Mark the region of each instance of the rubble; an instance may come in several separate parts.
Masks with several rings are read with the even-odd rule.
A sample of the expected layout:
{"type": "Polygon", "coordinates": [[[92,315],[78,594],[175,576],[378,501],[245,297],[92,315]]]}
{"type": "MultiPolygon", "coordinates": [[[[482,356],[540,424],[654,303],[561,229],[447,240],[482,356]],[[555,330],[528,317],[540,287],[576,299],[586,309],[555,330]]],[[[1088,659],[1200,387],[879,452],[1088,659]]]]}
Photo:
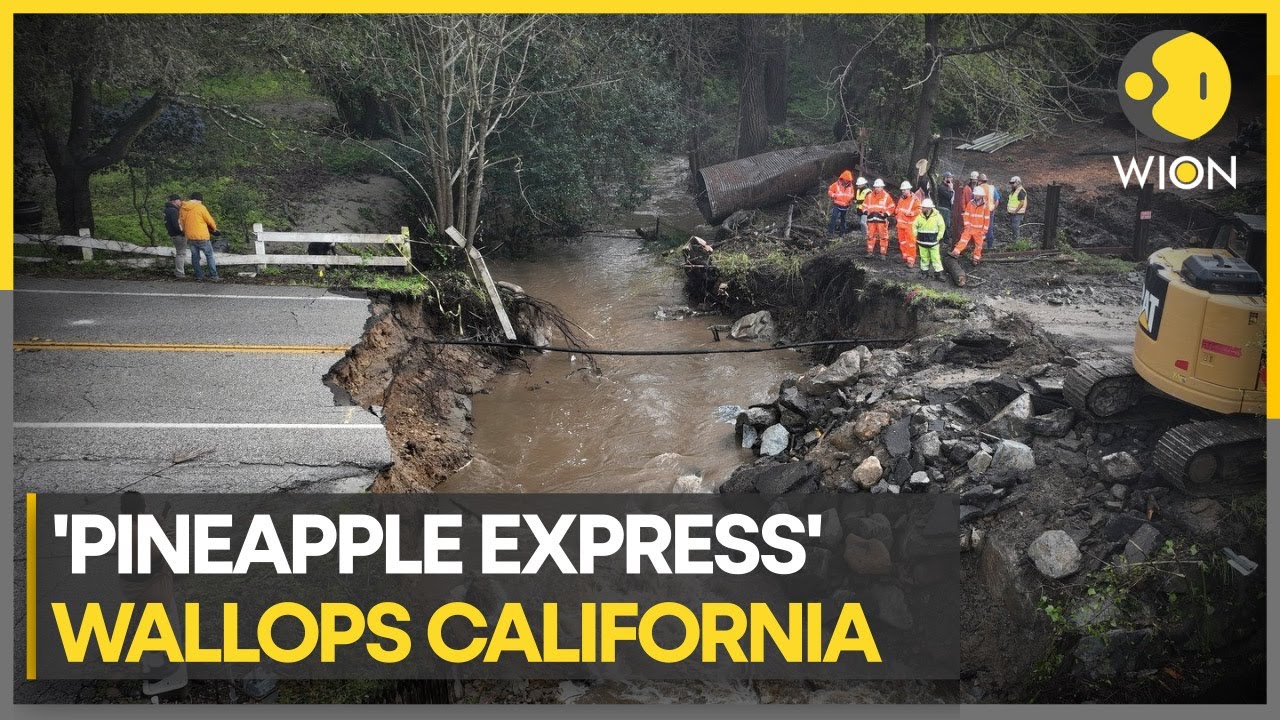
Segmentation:
{"type": "Polygon", "coordinates": [[[1142,472],[1142,468],[1128,452],[1121,451],[1107,455],[1101,458],[1101,469],[1103,477],[1113,482],[1126,482],[1137,478],[1142,472]]]}

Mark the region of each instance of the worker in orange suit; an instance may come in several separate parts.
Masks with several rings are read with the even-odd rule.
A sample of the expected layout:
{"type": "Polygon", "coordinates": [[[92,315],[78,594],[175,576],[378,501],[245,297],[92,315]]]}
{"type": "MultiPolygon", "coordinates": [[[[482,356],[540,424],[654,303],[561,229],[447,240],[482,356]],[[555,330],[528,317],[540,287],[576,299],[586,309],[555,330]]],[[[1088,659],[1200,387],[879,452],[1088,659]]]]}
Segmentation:
{"type": "Polygon", "coordinates": [[[896,229],[899,250],[908,267],[914,269],[916,264],[917,255],[916,238],[914,227],[914,222],[921,209],[921,193],[913,190],[911,182],[903,181],[900,187],[901,193],[900,198],[897,202],[895,212],[896,229]]]}
{"type": "Polygon", "coordinates": [[[963,221],[964,227],[959,240],[950,253],[951,257],[959,257],[972,241],[974,246],[972,260],[975,265],[981,263],[981,258],[986,235],[989,226],[991,213],[985,202],[986,189],[981,184],[973,188],[971,198],[964,208],[963,221]]]}
{"type": "Polygon", "coordinates": [[[838,179],[829,186],[828,191],[832,204],[827,234],[832,235],[837,234],[837,223],[839,235],[847,234],[847,223],[846,216],[854,200],[855,190],[853,183],[853,175],[849,170],[845,170],[840,175],[838,179]]]}
{"type": "Polygon", "coordinates": [[[881,179],[876,179],[873,184],[873,188],[864,201],[863,208],[867,221],[867,240],[866,257],[873,257],[877,244],[879,248],[879,254],[882,259],[887,257],[888,247],[888,224],[895,211],[895,203],[893,198],[885,189],[885,182],[881,179]]]}

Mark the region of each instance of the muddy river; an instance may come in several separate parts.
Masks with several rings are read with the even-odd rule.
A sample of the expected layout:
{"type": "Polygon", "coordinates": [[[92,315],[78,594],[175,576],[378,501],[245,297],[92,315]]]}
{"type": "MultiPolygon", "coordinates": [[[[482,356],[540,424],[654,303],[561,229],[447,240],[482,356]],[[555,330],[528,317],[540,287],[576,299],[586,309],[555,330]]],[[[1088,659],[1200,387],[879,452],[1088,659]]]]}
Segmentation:
{"type": "MultiPolygon", "coordinates": [[[[528,357],[528,369],[519,366],[489,383],[490,394],[474,396],[474,460],[436,489],[445,492],[668,492],[683,475],[683,487],[712,489],[735,467],[751,459],[751,451],[735,447],[733,425],[716,416],[717,407],[769,401],[786,373],[803,371],[810,364],[793,350],[769,353],[648,357],[599,356],[600,377],[586,371],[581,357],[557,353],[528,357]]],[[[708,326],[731,321],[723,316],[705,315],[679,320],[657,320],[657,309],[685,305],[679,271],[642,247],[641,241],[605,236],[592,236],[539,253],[537,261],[492,262],[494,277],[521,285],[527,293],[555,304],[590,334],[585,339],[594,347],[635,349],[723,348],[734,339],[715,343],[708,326]]]]}

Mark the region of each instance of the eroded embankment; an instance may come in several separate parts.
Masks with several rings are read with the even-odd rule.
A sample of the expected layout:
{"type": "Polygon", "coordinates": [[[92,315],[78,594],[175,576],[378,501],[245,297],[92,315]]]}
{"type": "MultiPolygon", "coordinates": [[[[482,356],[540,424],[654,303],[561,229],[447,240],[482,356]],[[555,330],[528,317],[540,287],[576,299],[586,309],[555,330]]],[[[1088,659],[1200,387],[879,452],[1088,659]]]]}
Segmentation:
{"type": "MultiPolygon", "coordinates": [[[[1169,486],[1150,461],[1160,434],[1192,416],[1181,405],[1126,423],[1102,423],[1083,417],[1064,400],[1062,378],[1089,353],[1068,354],[1024,317],[997,313],[986,305],[967,310],[940,307],[914,287],[869,282],[847,250],[809,259],[796,279],[783,283],[771,271],[738,273],[725,291],[723,275],[710,268],[689,268],[691,291],[708,290],[737,312],[771,309],[783,334],[806,338],[913,334],[911,341],[878,348],[857,347],[780,384],[772,401],[751,406],[738,417],[737,437],[759,457],[720,486],[720,492],[949,493],[959,497],[962,558],[962,697],[981,701],[1162,702],[1193,699],[1223,701],[1222,690],[1237,686],[1237,701],[1257,701],[1263,693],[1258,670],[1265,662],[1265,613],[1262,571],[1246,576],[1229,566],[1221,551],[1228,548],[1265,566],[1265,495],[1191,499],[1169,486]],[[845,278],[827,268],[847,268],[845,278]]],[[[899,556],[903,539],[892,526],[855,521],[846,527],[846,561],[864,591],[893,567],[871,560],[899,556]]]]}
{"type": "MultiPolygon", "coordinates": [[[[383,292],[371,292],[371,314],[361,339],[322,379],[334,391],[336,402],[361,406],[383,419],[394,462],[379,472],[371,490],[375,492],[410,492],[430,490],[470,460],[471,395],[483,392],[485,382],[514,355],[505,350],[471,346],[436,345],[437,338],[461,337],[501,339],[492,310],[482,291],[467,282],[439,283],[429,293],[417,296],[383,292]]],[[[544,344],[549,337],[538,302],[504,288],[504,299],[521,343],[544,344]]]]}

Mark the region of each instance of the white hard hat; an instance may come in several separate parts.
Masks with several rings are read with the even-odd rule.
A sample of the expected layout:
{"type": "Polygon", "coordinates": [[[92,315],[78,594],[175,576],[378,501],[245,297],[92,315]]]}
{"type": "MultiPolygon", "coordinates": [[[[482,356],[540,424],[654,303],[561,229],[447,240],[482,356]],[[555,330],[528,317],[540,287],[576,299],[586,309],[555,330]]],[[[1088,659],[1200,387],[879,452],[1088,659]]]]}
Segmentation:
{"type": "Polygon", "coordinates": [[[873,187],[878,188],[884,188],[886,183],[881,179],[877,178],[873,183],[873,187]]]}
{"type": "Polygon", "coordinates": [[[1022,179],[1018,176],[1012,176],[1010,179],[1010,183],[1020,183],[1022,179]]]}
{"type": "Polygon", "coordinates": [[[971,180],[975,180],[979,179],[979,173],[976,171],[972,171],[969,175],[969,179],[971,180]]]}
{"type": "Polygon", "coordinates": [[[900,186],[900,190],[911,190],[912,186],[911,182],[907,181],[903,181],[900,186]]]}
{"type": "Polygon", "coordinates": [[[980,185],[973,189],[973,198],[981,198],[985,197],[985,189],[980,185]]]}
{"type": "Polygon", "coordinates": [[[935,207],[933,200],[929,198],[926,198],[922,201],[921,206],[923,208],[927,208],[931,209],[935,207]]]}
{"type": "Polygon", "coordinates": [[[856,186],[866,186],[867,182],[866,178],[861,176],[856,179],[856,186]]]}

